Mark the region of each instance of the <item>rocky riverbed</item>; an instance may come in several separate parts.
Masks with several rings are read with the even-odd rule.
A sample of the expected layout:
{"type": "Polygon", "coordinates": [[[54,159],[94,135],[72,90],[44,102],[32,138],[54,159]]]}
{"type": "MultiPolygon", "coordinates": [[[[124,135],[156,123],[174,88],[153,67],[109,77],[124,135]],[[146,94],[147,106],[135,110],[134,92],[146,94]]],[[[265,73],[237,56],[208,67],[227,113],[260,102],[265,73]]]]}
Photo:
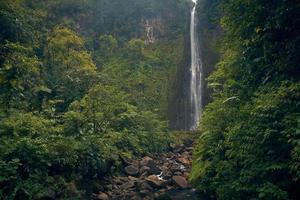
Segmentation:
{"type": "Polygon", "coordinates": [[[192,141],[187,140],[181,145],[170,144],[170,152],[166,153],[149,155],[144,157],[140,160],[130,160],[122,157],[122,160],[124,167],[123,175],[107,178],[105,182],[103,191],[92,195],[92,199],[99,200],[151,200],[155,199],[168,200],[189,200],[198,199],[196,192],[187,181],[191,166],[191,157],[193,149],[192,141]]]}

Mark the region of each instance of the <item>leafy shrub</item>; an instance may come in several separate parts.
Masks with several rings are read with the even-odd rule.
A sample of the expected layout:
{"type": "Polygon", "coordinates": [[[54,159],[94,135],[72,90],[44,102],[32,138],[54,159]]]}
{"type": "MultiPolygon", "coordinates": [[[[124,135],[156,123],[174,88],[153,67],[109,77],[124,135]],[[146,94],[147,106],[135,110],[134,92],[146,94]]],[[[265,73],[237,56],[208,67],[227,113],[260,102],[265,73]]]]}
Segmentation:
{"type": "Polygon", "coordinates": [[[236,1],[223,1],[219,3],[220,11],[222,15],[221,23],[224,31],[222,58],[217,66],[217,70],[208,78],[213,91],[213,102],[207,106],[204,112],[200,128],[202,132],[194,156],[193,169],[190,178],[202,193],[213,199],[299,199],[299,158],[299,144],[300,95],[299,72],[295,68],[299,63],[296,58],[300,49],[293,44],[299,43],[299,37],[294,30],[295,25],[300,23],[293,20],[296,15],[295,9],[300,7],[291,1],[277,1],[273,3],[266,1],[256,1],[246,2],[238,0],[236,1]]]}
{"type": "MultiPolygon", "coordinates": [[[[0,195],[4,198],[14,199],[21,195],[25,198],[32,199],[38,199],[51,195],[57,198],[67,197],[70,193],[68,183],[73,181],[80,182],[87,179],[91,180],[96,178],[99,179],[118,169],[119,162],[119,155],[134,156],[140,156],[145,153],[152,152],[158,152],[166,149],[168,141],[166,130],[166,124],[159,119],[157,115],[147,111],[139,111],[136,107],[126,103],[120,103],[112,98],[115,91],[108,87],[108,88],[98,86],[92,89],[81,101],[74,102],[68,112],[63,115],[63,125],[57,122],[32,113],[13,113],[8,117],[0,121],[0,166],[1,170],[0,179],[0,195]],[[98,126],[95,130],[95,122],[98,126]]],[[[114,94],[115,98],[122,99],[122,94],[114,94]]],[[[82,194],[77,190],[76,194],[79,198],[82,194]]]]}

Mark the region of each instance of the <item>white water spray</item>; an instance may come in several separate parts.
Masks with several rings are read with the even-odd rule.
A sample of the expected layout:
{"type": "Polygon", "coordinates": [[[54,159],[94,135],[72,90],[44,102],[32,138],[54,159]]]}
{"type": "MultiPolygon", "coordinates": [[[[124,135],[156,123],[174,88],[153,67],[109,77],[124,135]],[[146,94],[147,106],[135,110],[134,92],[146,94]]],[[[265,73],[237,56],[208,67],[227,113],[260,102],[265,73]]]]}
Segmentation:
{"type": "Polygon", "coordinates": [[[196,11],[197,4],[197,0],[192,0],[194,3],[191,13],[190,30],[191,53],[191,65],[190,70],[191,74],[190,87],[190,101],[191,107],[190,130],[195,130],[197,127],[199,123],[200,117],[202,110],[202,62],[200,57],[199,46],[198,36],[197,25],[197,9],[196,11]]]}

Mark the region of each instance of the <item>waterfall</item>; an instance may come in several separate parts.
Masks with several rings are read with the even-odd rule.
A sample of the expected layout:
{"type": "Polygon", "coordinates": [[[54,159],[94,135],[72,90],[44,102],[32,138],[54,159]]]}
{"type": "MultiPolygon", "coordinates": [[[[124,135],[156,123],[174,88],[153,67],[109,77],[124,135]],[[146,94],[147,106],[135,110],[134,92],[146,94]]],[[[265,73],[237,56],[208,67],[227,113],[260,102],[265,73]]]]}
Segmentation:
{"type": "Polygon", "coordinates": [[[203,80],[204,78],[202,66],[203,61],[201,58],[200,44],[198,30],[198,22],[197,5],[200,0],[191,0],[193,5],[190,11],[190,28],[189,32],[190,36],[190,45],[187,45],[186,52],[190,54],[190,63],[185,63],[178,75],[178,82],[176,94],[176,100],[172,109],[170,120],[171,124],[171,128],[174,130],[195,130],[198,126],[203,108],[202,96],[204,93],[203,80]]]}
{"type": "Polygon", "coordinates": [[[194,3],[193,7],[191,11],[190,30],[191,59],[190,74],[191,72],[190,79],[190,104],[191,108],[190,117],[190,124],[189,128],[190,130],[194,130],[197,128],[202,110],[202,98],[201,94],[202,88],[202,62],[200,57],[199,44],[197,26],[197,9],[196,11],[197,4],[197,0],[192,0],[194,3]]]}

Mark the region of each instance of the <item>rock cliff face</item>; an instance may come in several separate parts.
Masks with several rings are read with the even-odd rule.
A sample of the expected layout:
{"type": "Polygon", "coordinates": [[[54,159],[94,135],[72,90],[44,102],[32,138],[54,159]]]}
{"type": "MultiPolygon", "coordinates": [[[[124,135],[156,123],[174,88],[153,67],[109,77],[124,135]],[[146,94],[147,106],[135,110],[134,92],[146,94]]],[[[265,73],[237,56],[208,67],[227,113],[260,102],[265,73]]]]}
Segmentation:
{"type": "Polygon", "coordinates": [[[164,29],[164,27],[161,18],[154,18],[150,19],[142,19],[141,23],[143,28],[143,34],[142,38],[144,39],[146,44],[150,44],[154,43],[162,36],[164,29]]]}
{"type": "MultiPolygon", "coordinates": [[[[145,41],[146,49],[162,49],[157,51],[160,54],[158,58],[164,63],[167,63],[168,76],[165,76],[165,81],[168,89],[164,90],[169,94],[166,94],[167,98],[166,103],[164,103],[161,110],[163,111],[160,115],[165,119],[169,121],[169,127],[173,130],[188,130],[190,114],[192,112],[189,102],[190,73],[189,69],[191,64],[190,61],[190,10],[194,4],[184,3],[175,5],[173,0],[166,0],[161,3],[161,7],[152,14],[148,14],[144,13],[140,19],[140,31],[138,37],[145,41]]],[[[157,90],[161,90],[159,87],[157,90]]],[[[162,71],[166,69],[161,69],[162,71]]]]}
{"type": "Polygon", "coordinates": [[[189,102],[189,93],[190,95],[189,88],[190,84],[189,67],[190,63],[189,56],[190,58],[189,43],[189,39],[187,35],[185,36],[184,49],[184,58],[182,61],[181,66],[177,69],[176,76],[174,82],[173,88],[172,95],[170,99],[169,112],[169,123],[171,130],[188,130],[188,122],[189,116],[191,112],[189,102]]]}
{"type": "Polygon", "coordinates": [[[189,16],[187,16],[186,24],[187,23],[184,36],[184,46],[182,47],[184,50],[183,58],[180,65],[177,69],[174,82],[173,83],[172,93],[171,95],[169,107],[169,125],[172,130],[188,130],[189,125],[188,121],[191,111],[190,109],[191,107],[189,103],[190,101],[189,97],[190,93],[190,69],[191,61],[190,56],[191,58],[190,45],[190,37],[189,16]]]}
{"type": "Polygon", "coordinates": [[[164,7],[165,12],[149,16],[142,16],[140,24],[141,34],[138,36],[145,41],[146,47],[153,48],[157,46],[166,50],[165,52],[177,52],[173,55],[171,55],[161,58],[165,62],[169,62],[169,77],[165,77],[166,81],[169,85],[168,104],[165,109],[167,118],[169,121],[169,127],[173,130],[188,130],[188,121],[191,111],[189,103],[190,71],[189,73],[190,63],[190,25],[189,27],[190,19],[190,7],[187,3],[184,8],[179,12],[171,7],[164,7]]]}

